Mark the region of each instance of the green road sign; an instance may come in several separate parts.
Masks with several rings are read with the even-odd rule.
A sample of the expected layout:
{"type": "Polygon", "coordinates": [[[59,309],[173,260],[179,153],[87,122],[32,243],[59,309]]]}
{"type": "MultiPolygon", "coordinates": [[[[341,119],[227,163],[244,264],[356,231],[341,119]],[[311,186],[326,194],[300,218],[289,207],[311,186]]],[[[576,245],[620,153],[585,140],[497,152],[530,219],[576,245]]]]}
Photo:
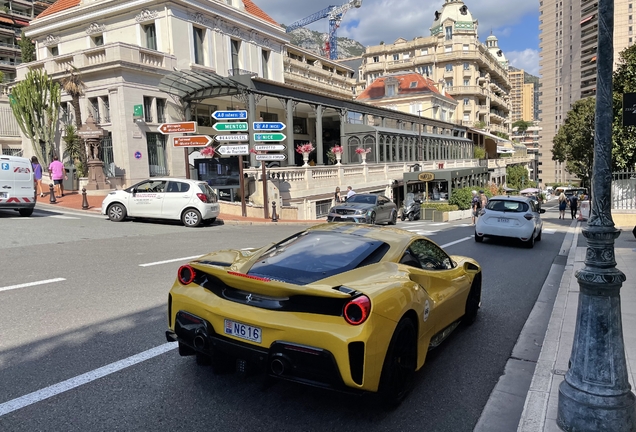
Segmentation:
{"type": "Polygon", "coordinates": [[[286,135],[282,133],[257,133],[255,134],[254,135],[254,141],[259,142],[266,142],[273,141],[278,142],[282,141],[286,139],[286,135]]]}
{"type": "Polygon", "coordinates": [[[213,125],[213,129],[217,131],[247,131],[248,129],[248,123],[246,122],[233,122],[231,123],[216,123],[213,125]]]}
{"type": "Polygon", "coordinates": [[[133,110],[133,116],[136,117],[143,117],[143,105],[134,105],[133,110]]]}

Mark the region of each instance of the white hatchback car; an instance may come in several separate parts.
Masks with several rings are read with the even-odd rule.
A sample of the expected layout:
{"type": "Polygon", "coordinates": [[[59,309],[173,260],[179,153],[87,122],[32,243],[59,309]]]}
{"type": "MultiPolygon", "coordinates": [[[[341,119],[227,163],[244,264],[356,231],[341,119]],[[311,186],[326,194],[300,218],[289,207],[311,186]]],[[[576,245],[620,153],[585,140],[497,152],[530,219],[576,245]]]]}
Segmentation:
{"type": "Polygon", "coordinates": [[[476,224],[474,237],[476,242],[482,242],[485,236],[515,238],[523,241],[526,246],[530,248],[534,247],[535,240],[540,242],[542,234],[542,221],[540,215],[546,211],[538,207],[535,201],[529,198],[520,196],[495,196],[489,200],[485,208],[481,210],[476,224]]]}
{"type": "Polygon", "coordinates": [[[205,221],[211,223],[215,221],[221,211],[216,195],[210,186],[204,181],[173,178],[152,178],[136,184],[126,189],[110,192],[102,202],[101,213],[108,216],[111,221],[121,221],[127,217],[181,220],[186,227],[196,227],[205,221]]]}

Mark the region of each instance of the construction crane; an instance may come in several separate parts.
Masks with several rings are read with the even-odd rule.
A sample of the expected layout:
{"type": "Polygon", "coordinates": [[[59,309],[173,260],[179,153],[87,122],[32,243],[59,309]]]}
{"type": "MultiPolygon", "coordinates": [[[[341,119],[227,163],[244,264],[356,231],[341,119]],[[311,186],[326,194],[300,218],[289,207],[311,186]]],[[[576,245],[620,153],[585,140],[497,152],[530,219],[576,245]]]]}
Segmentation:
{"type": "Polygon", "coordinates": [[[337,43],[337,30],[345,13],[352,8],[360,8],[363,0],[350,0],[346,3],[339,6],[332,5],[303,19],[300,20],[293,23],[286,28],[287,33],[299,28],[304,27],[314,22],[327,17],[329,20],[329,31],[325,45],[325,52],[328,52],[331,60],[338,60],[337,43]]]}

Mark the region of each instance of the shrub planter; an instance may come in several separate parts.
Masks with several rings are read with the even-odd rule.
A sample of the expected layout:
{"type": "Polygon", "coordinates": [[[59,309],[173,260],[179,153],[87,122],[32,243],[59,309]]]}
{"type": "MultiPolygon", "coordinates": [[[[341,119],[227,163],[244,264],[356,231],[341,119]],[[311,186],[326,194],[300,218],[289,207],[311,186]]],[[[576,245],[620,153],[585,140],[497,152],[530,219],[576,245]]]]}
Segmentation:
{"type": "Polygon", "coordinates": [[[452,213],[450,212],[443,212],[435,210],[433,212],[433,221],[436,222],[448,222],[449,220],[449,213],[452,213]]]}
{"type": "Polygon", "coordinates": [[[434,214],[435,210],[431,208],[425,208],[423,209],[422,210],[423,220],[427,220],[430,221],[434,220],[434,214]]]}
{"type": "Polygon", "coordinates": [[[462,210],[446,212],[443,212],[431,209],[425,209],[428,210],[432,210],[433,214],[432,218],[427,220],[431,220],[435,222],[446,222],[471,218],[471,210],[462,210]]]}

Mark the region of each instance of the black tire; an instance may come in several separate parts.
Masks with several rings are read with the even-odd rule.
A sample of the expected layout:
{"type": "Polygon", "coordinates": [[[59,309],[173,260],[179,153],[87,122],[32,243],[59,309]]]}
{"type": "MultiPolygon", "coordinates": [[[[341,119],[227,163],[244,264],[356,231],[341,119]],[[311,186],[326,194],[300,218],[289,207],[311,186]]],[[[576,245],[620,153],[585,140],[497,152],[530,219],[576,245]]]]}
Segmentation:
{"type": "Polygon", "coordinates": [[[415,219],[414,214],[413,212],[409,212],[408,217],[409,221],[413,221],[415,219]]]}
{"type": "MultiPolygon", "coordinates": [[[[406,217],[404,213],[402,213],[400,219],[402,220],[400,221],[405,221],[406,217]]],[[[635,236],[636,238],[636,233],[635,236]]],[[[635,228],[636,230],[636,227],[635,228]]]]}
{"type": "Polygon", "coordinates": [[[535,240],[536,241],[541,241],[542,237],[542,229],[537,236],[535,240]]]}
{"type": "Polygon", "coordinates": [[[181,217],[182,223],[187,227],[198,227],[202,221],[202,217],[200,213],[197,209],[191,208],[187,208],[183,213],[181,217]]]}
{"type": "Polygon", "coordinates": [[[484,242],[483,241],[483,236],[480,236],[475,232],[474,236],[475,242],[480,243],[484,242]]]}
{"type": "Polygon", "coordinates": [[[471,325],[475,322],[481,302],[481,287],[482,276],[479,272],[474,278],[466,301],[465,314],[462,320],[466,325],[471,325]]]}
{"type": "Polygon", "coordinates": [[[530,238],[530,239],[525,242],[525,247],[531,249],[534,247],[535,241],[534,232],[533,232],[530,238]]]}
{"type": "Polygon", "coordinates": [[[33,208],[21,208],[23,209],[19,209],[19,212],[20,216],[24,217],[28,217],[31,216],[34,210],[33,208]]]}
{"type": "Polygon", "coordinates": [[[391,339],[386,355],[383,366],[378,393],[383,402],[391,407],[395,407],[401,403],[412,388],[414,381],[414,376],[417,363],[417,332],[415,326],[411,320],[407,318],[403,318],[398,324],[391,339]]]}
{"type": "Polygon", "coordinates": [[[390,219],[388,223],[390,225],[396,225],[397,221],[397,213],[394,209],[394,211],[392,211],[390,219]]]}
{"type": "Polygon", "coordinates": [[[368,223],[372,225],[375,225],[376,221],[376,213],[374,212],[372,212],[368,220],[368,223]]]}
{"type": "Polygon", "coordinates": [[[114,203],[109,206],[107,210],[107,214],[110,220],[114,222],[119,222],[123,221],[126,217],[127,213],[126,207],[122,204],[118,203],[114,203]]]}

